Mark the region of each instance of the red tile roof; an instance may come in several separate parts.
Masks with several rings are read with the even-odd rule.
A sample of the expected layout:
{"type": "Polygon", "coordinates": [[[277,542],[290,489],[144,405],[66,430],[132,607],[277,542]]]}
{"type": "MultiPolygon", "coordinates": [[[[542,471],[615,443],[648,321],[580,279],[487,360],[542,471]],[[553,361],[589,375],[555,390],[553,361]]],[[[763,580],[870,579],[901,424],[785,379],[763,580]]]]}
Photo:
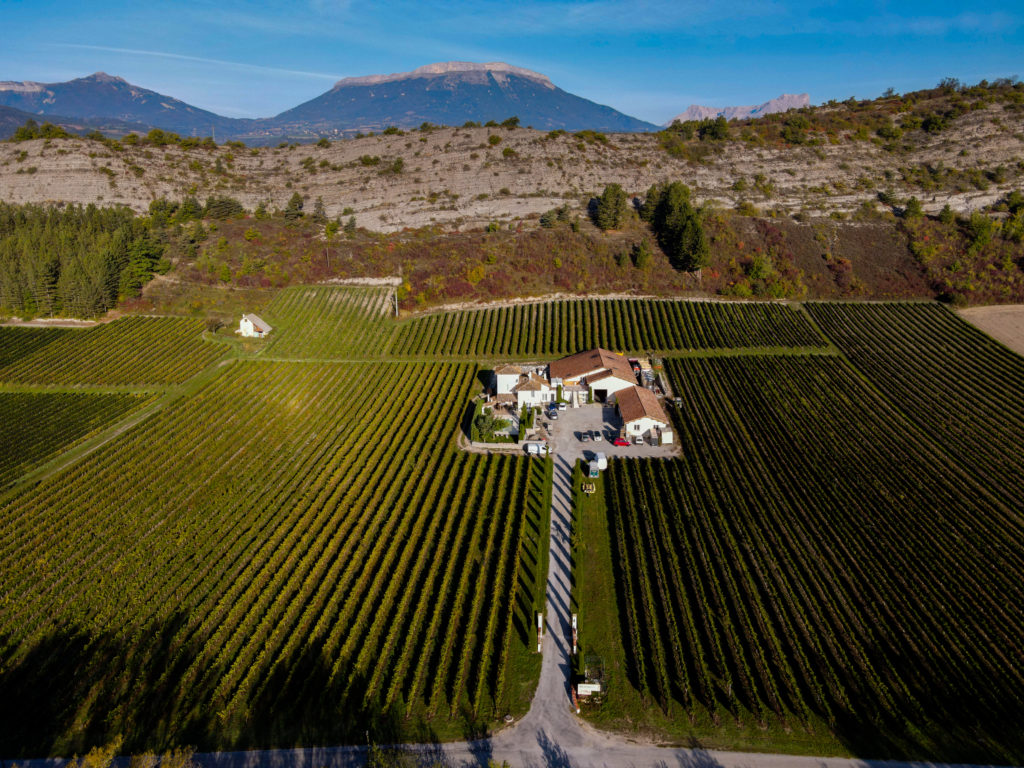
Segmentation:
{"type": "Polygon", "coordinates": [[[595,348],[554,361],[549,364],[549,374],[551,378],[562,379],[576,379],[587,374],[607,369],[626,378],[633,377],[632,369],[625,357],[601,348],[595,348]]]}
{"type": "Polygon", "coordinates": [[[618,408],[624,422],[628,423],[646,417],[659,421],[666,425],[670,423],[660,401],[650,390],[638,386],[634,386],[620,391],[615,395],[618,408]]]}

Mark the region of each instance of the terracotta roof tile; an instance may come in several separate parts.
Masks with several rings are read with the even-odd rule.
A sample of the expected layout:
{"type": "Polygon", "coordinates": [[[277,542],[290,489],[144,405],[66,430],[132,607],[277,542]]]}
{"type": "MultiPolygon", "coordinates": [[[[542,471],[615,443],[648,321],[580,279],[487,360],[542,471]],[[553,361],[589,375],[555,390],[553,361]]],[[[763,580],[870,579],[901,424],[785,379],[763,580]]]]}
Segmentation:
{"type": "Polygon", "coordinates": [[[615,396],[619,411],[625,424],[645,417],[654,419],[668,425],[670,422],[660,402],[653,392],[638,386],[619,391],[615,396]]]}

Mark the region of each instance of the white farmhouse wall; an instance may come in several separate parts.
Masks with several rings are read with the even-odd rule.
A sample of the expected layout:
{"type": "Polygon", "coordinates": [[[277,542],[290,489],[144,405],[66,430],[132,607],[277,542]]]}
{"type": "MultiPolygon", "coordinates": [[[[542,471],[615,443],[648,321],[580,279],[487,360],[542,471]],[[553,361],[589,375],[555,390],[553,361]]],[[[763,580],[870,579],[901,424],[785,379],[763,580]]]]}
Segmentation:
{"type": "Polygon", "coordinates": [[[244,337],[259,337],[263,335],[256,330],[252,322],[248,318],[244,317],[240,320],[239,333],[244,337]]]}
{"type": "Polygon", "coordinates": [[[627,432],[632,435],[641,435],[646,433],[653,428],[665,428],[667,425],[662,421],[646,417],[627,422],[625,425],[627,432]]]}
{"type": "Polygon", "coordinates": [[[627,389],[636,385],[635,381],[628,381],[615,377],[609,377],[596,382],[592,385],[591,389],[605,389],[610,396],[621,390],[627,389]]]}
{"type": "Polygon", "coordinates": [[[554,401],[555,397],[555,392],[549,389],[545,390],[522,390],[517,393],[517,401],[520,408],[528,406],[542,405],[554,401]]]}
{"type": "Polygon", "coordinates": [[[520,379],[518,374],[495,374],[495,394],[510,394],[520,379]]]}

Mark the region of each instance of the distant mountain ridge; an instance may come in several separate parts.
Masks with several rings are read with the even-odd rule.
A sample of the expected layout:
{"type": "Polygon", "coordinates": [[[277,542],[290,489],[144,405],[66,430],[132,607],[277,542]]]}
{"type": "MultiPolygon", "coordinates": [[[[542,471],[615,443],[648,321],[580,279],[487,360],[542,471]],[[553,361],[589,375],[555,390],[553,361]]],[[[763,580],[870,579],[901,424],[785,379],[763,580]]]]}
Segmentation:
{"type": "Polygon", "coordinates": [[[501,62],[453,62],[432,63],[409,72],[344,78],[324,94],[273,117],[256,119],[227,118],[101,72],[62,83],[23,81],[0,82],[0,105],[47,119],[52,116],[96,122],[126,123],[159,128],[185,135],[216,135],[219,139],[242,138],[259,144],[283,138],[314,139],[321,135],[340,135],[379,130],[392,125],[402,128],[417,127],[424,122],[458,126],[470,121],[483,122],[517,116],[522,124],[540,129],[593,130],[608,132],[643,132],[657,130],[657,126],[559,89],[543,74],[501,62]]]}
{"type": "Polygon", "coordinates": [[[691,105],[684,111],[665,123],[665,127],[675,122],[685,122],[716,118],[722,116],[729,120],[756,117],[769,114],[778,113],[809,106],[810,102],[809,94],[784,94],[758,105],[717,108],[698,105],[691,105]]]}
{"type": "Polygon", "coordinates": [[[643,132],[658,129],[654,125],[559,89],[545,75],[503,63],[442,62],[404,73],[342,79],[328,92],[281,114],[267,122],[287,131],[306,125],[314,130],[379,130],[390,125],[405,128],[417,127],[424,122],[457,126],[469,121],[480,122],[518,116],[521,124],[540,129],[592,130],[612,132],[643,132]]]}
{"type": "Polygon", "coordinates": [[[425,65],[408,72],[383,75],[374,75],[343,78],[336,83],[334,88],[359,85],[371,85],[416,78],[455,73],[478,72],[487,72],[517,75],[524,78],[536,80],[550,88],[555,88],[548,77],[534,71],[500,62],[477,63],[469,62],[450,61],[425,65]]]}
{"type": "Polygon", "coordinates": [[[88,76],[61,83],[49,83],[8,81],[0,82],[0,105],[11,107],[41,116],[58,115],[71,118],[110,119],[135,123],[190,135],[195,132],[205,136],[217,130],[226,134],[244,130],[253,121],[227,118],[193,106],[174,98],[134,85],[119,77],[98,72],[88,76]]]}

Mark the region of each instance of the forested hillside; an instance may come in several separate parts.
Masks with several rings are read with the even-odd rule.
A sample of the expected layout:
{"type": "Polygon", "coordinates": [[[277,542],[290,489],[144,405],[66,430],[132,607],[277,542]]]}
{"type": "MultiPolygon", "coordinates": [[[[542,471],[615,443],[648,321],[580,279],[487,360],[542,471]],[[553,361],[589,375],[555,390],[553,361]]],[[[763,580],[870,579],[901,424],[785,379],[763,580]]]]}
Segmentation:
{"type": "Polygon", "coordinates": [[[138,217],[125,207],[103,208],[95,206],[19,206],[0,203],[0,315],[94,317],[113,307],[121,297],[136,295],[155,271],[166,271],[170,265],[163,259],[164,245],[149,220],[138,217]]]}

